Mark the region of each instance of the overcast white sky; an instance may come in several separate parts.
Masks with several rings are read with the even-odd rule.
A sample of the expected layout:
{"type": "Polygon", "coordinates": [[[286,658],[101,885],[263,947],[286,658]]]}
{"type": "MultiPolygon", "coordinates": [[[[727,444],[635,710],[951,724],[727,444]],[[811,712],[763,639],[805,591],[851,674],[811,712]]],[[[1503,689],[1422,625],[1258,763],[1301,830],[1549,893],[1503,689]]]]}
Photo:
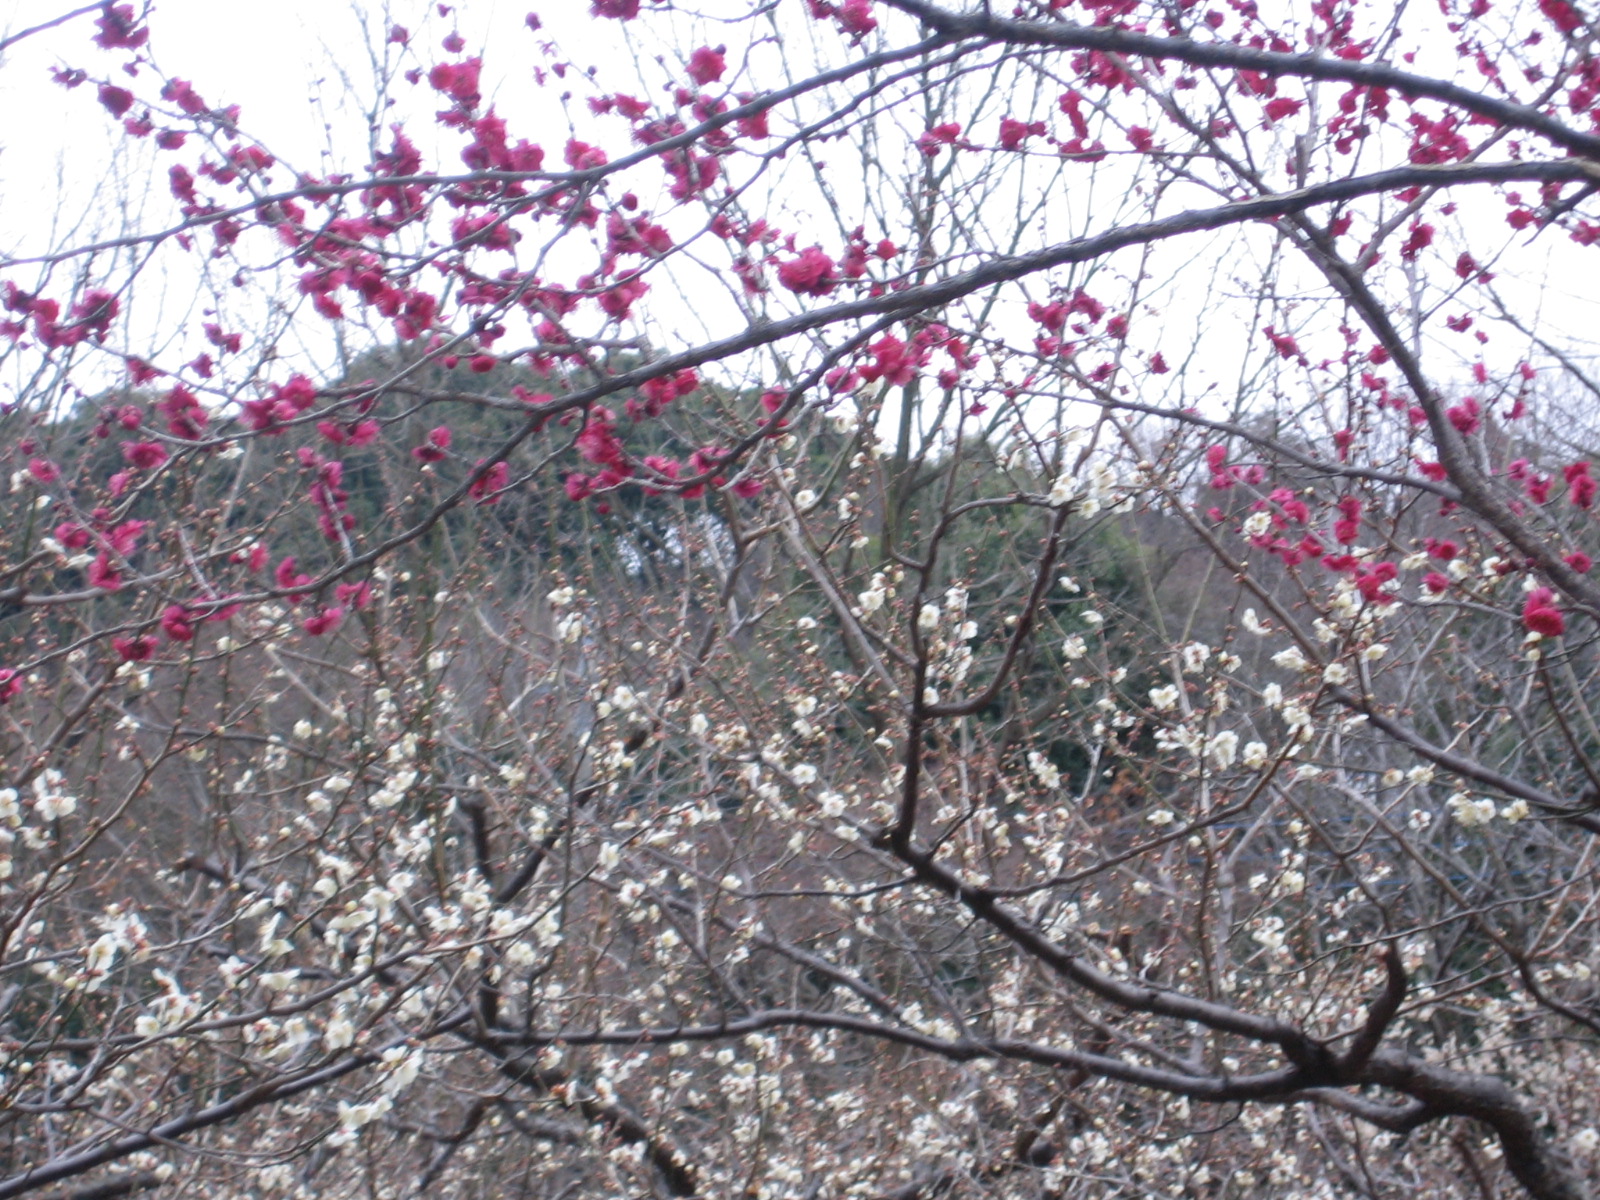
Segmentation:
{"type": "MultiPolygon", "coordinates": [[[[346,171],[365,160],[363,105],[373,93],[369,48],[398,55],[381,37],[392,20],[409,27],[415,52],[404,65],[427,65],[450,56],[439,47],[445,33],[460,31],[468,52],[485,55],[484,89],[517,130],[558,148],[567,135],[567,118],[556,98],[560,84],[543,90],[531,85],[535,67],[547,61],[523,17],[535,7],[567,55],[579,56],[577,68],[596,67],[611,89],[638,91],[638,71],[622,24],[590,18],[586,0],[545,0],[541,3],[470,0],[446,17],[416,0],[342,5],[325,1],[158,0],[151,21],[152,51],[163,72],[189,79],[210,105],[240,105],[243,127],[295,168],[317,170],[332,144],[331,162],[346,171]]],[[[87,86],[69,92],[48,82],[51,65],[83,66],[93,74],[113,73],[127,54],[101,52],[92,46],[93,17],[87,16],[14,47],[0,73],[0,245],[11,254],[81,239],[62,228],[76,221],[98,222],[100,231],[127,209],[146,229],[156,222],[136,214],[147,177],[164,184],[164,163],[153,177],[126,160],[128,144],[87,86]]],[[[1535,244],[1526,266],[1545,288],[1511,296],[1550,328],[1586,338],[1599,317],[1591,284],[1597,249],[1579,250],[1557,233],[1535,244]]],[[[426,150],[437,99],[428,88],[398,84],[394,111],[426,150]]],[[[55,17],[71,6],[70,0],[0,0],[9,31],[55,17]]],[[[1201,292],[1164,298],[1168,313],[1179,326],[1219,315],[1200,271],[1201,292]]],[[[687,26],[672,41],[683,50],[719,39],[715,22],[682,15],[670,18],[687,26]]],[[[1528,353],[1525,341],[1498,335],[1489,360],[1514,362],[1528,353]]],[[[1483,196],[1495,239],[1506,237],[1502,204],[1483,196]]],[[[1239,349],[1212,342],[1220,377],[1232,374],[1224,361],[1239,349]]],[[[746,6],[733,0],[713,0],[704,7],[715,13],[735,14],[746,6]]],[[[690,341],[729,329],[683,329],[690,341]]],[[[1203,250],[1193,239],[1176,250],[1179,259],[1203,250]]],[[[644,64],[660,85],[672,74],[644,64]]],[[[457,161],[453,146],[439,157],[447,165],[457,161]]],[[[167,203],[164,185],[156,201],[164,213],[167,203]]],[[[689,321],[706,313],[680,312],[689,321]]]]}
{"type": "MultiPolygon", "coordinates": [[[[441,19],[434,5],[401,0],[392,4],[289,0],[249,3],[238,0],[158,0],[151,18],[151,52],[163,72],[190,80],[210,105],[242,107],[242,126],[286,160],[313,170],[327,139],[326,125],[345,139],[361,136],[360,106],[373,94],[369,45],[398,56],[398,48],[383,46],[387,9],[414,32],[417,59],[426,64],[449,57],[438,45],[443,35],[459,29],[471,53],[487,50],[485,81],[495,90],[514,94],[516,104],[551,103],[547,94],[521,84],[516,68],[538,62],[537,39],[522,23],[529,5],[475,1],[441,19]]],[[[14,46],[0,74],[0,181],[0,214],[7,244],[38,235],[39,205],[54,188],[37,186],[63,169],[70,194],[104,170],[109,149],[124,143],[90,87],[67,91],[49,83],[48,68],[57,64],[82,67],[94,74],[115,72],[127,52],[104,53],[92,45],[92,15],[14,46]]],[[[70,0],[9,0],[5,27],[13,31],[47,20],[72,7],[70,0]]],[[[419,114],[438,106],[425,85],[396,90],[401,114],[416,96],[419,114]]],[[[598,49],[602,35],[616,33],[614,22],[577,43],[598,49]]],[[[567,15],[586,6],[567,2],[543,6],[567,15]]]]}
{"type": "MultiPolygon", "coordinates": [[[[187,79],[211,107],[240,106],[242,128],[296,171],[359,171],[367,159],[368,108],[377,93],[372,54],[384,55],[401,70],[458,57],[440,48],[446,34],[460,32],[468,53],[485,56],[483,88],[520,134],[531,134],[559,152],[567,128],[556,85],[534,87],[534,67],[550,60],[540,47],[555,32],[567,53],[586,52],[614,70],[618,89],[633,83],[632,56],[620,53],[623,31],[616,22],[596,22],[576,0],[545,4],[549,33],[535,35],[524,23],[531,4],[475,0],[441,18],[435,4],[406,0],[375,2],[159,0],[150,19],[149,52],[163,74],[187,79]],[[412,32],[411,52],[387,43],[385,33],[395,21],[412,32]]],[[[11,255],[35,254],[136,228],[145,231],[165,226],[173,216],[165,169],[177,157],[126,137],[97,100],[94,85],[65,90],[49,79],[52,66],[80,67],[146,94],[157,86],[149,74],[130,82],[119,73],[127,51],[103,52],[93,45],[93,13],[17,43],[0,66],[0,134],[0,249],[11,255]]],[[[426,84],[410,85],[395,70],[392,108],[378,119],[382,127],[399,120],[429,157],[439,97],[426,84]]],[[[139,286],[140,314],[167,326],[193,328],[194,282],[158,282],[147,275],[139,286]]],[[[74,7],[71,0],[0,0],[0,36],[49,20],[74,7]]],[[[458,137],[437,155],[446,170],[457,164],[458,137]]]]}

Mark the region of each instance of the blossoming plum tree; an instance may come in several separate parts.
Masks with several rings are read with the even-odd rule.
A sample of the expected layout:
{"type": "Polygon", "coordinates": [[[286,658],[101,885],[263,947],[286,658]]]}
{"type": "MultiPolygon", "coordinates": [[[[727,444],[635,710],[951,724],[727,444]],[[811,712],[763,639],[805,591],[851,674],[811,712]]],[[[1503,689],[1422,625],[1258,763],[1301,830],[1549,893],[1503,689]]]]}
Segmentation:
{"type": "Polygon", "coordinates": [[[349,158],[308,168],[258,139],[216,81],[164,73],[161,11],[97,2],[3,36],[0,51],[53,48],[52,102],[102,114],[144,189],[104,232],[0,255],[0,484],[0,1195],[969,1196],[1591,1196],[1600,1158],[1597,836],[1600,832],[1594,398],[1582,261],[1600,238],[1600,31],[1568,0],[1443,0],[1437,12],[1336,0],[1299,5],[973,0],[596,0],[470,47],[468,9],[394,10],[369,47],[376,114],[349,158]]]}

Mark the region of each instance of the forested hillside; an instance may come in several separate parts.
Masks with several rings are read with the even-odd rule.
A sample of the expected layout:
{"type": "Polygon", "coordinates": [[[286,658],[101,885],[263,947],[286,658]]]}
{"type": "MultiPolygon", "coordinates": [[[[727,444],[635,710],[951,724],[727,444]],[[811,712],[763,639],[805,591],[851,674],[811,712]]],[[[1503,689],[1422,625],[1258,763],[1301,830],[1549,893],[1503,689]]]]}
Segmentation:
{"type": "MultiPolygon", "coordinates": [[[[1586,261],[1599,237],[1600,81],[1588,15],[1570,4],[1217,6],[832,0],[706,6],[597,0],[516,19],[471,4],[358,15],[315,94],[320,142],[259,136],[219,75],[177,74],[184,31],[132,3],[51,12],[0,35],[4,71],[33,70],[65,122],[99,122],[113,171],[84,193],[62,153],[51,223],[16,222],[0,268],[0,1195],[274,1197],[1238,1198],[1591,1197],[1600,1167],[1599,678],[1596,396],[1586,261]]],[[[0,155],[0,217],[24,186],[0,155]]]]}

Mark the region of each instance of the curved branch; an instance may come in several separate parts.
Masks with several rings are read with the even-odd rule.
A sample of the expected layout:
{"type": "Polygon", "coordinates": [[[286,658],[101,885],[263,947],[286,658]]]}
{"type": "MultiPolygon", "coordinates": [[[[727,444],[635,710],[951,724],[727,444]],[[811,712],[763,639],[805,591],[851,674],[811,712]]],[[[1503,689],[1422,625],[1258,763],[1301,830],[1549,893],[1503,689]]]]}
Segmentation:
{"type": "Polygon", "coordinates": [[[1349,709],[1364,714],[1372,726],[1437,765],[1462,778],[1472,780],[1524,800],[1557,818],[1592,833],[1600,833],[1600,815],[1589,809],[1570,806],[1548,792],[1494,770],[1466,757],[1433,744],[1407,726],[1382,712],[1375,704],[1341,687],[1329,687],[1329,695],[1349,709]]]}
{"type": "Polygon", "coordinates": [[[1504,1082],[1493,1076],[1460,1072],[1393,1051],[1381,1051],[1374,1055],[1365,1073],[1367,1080],[1409,1095],[1438,1114],[1471,1117],[1491,1127],[1498,1138],[1507,1170],[1538,1200],[1589,1200],[1591,1193],[1576,1174],[1565,1154],[1541,1131],[1536,1115],[1528,1110],[1504,1082]]]}
{"type": "MultiPolygon", "coordinates": [[[[318,1089],[381,1060],[384,1047],[353,1054],[335,1063],[260,1084],[202,1109],[86,1149],[66,1153],[0,1181],[0,1200],[21,1195],[136,1153],[170,1144],[198,1131],[234,1120],[250,1111],[318,1089]]],[[[434,1027],[429,1036],[450,1032],[469,1023],[473,1014],[463,1011],[434,1027]]],[[[405,1045],[407,1039],[398,1039],[393,1045],[405,1045]]]]}
{"type": "Polygon", "coordinates": [[[1084,26],[1063,22],[1044,23],[994,17],[988,10],[958,15],[925,0],[884,0],[885,4],[913,16],[946,36],[1017,45],[1094,50],[1115,54],[1181,62],[1198,67],[1247,69],[1276,77],[1292,76],[1388,89],[1409,96],[1439,100],[1504,125],[1534,131],[1570,152],[1600,159],[1600,137],[1579,132],[1534,108],[1484,95],[1469,88],[1382,64],[1346,59],[1317,52],[1298,54],[1269,51],[1223,42],[1200,42],[1186,37],[1164,37],[1104,25],[1084,26]]]}
{"type": "Polygon", "coordinates": [[[1381,949],[1380,954],[1386,973],[1385,988],[1370,1008],[1367,1018],[1348,1051],[1340,1058],[1340,1071],[1350,1075],[1358,1074],[1376,1051],[1399,1010],[1407,991],[1407,978],[1398,948],[1392,941],[1381,949]]]}

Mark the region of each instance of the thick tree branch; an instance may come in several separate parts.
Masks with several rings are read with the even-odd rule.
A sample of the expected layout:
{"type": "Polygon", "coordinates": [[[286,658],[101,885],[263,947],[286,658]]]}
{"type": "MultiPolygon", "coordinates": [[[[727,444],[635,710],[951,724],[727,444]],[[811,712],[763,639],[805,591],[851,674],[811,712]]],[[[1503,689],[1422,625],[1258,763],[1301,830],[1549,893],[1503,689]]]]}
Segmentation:
{"type": "Polygon", "coordinates": [[[1341,82],[1391,90],[1402,95],[1431,98],[1491,120],[1496,124],[1533,131],[1572,153],[1600,160],[1600,138],[1574,129],[1539,110],[1426,75],[1321,52],[1298,54],[1269,51],[1223,41],[1201,41],[1187,37],[1166,37],[1105,25],[1086,26],[1065,22],[1033,22],[994,16],[986,2],[981,11],[954,13],[927,0],[884,0],[885,4],[913,16],[945,36],[1007,45],[1096,50],[1110,54],[1181,62],[1195,67],[1249,70],[1273,77],[1293,77],[1341,82]]]}

